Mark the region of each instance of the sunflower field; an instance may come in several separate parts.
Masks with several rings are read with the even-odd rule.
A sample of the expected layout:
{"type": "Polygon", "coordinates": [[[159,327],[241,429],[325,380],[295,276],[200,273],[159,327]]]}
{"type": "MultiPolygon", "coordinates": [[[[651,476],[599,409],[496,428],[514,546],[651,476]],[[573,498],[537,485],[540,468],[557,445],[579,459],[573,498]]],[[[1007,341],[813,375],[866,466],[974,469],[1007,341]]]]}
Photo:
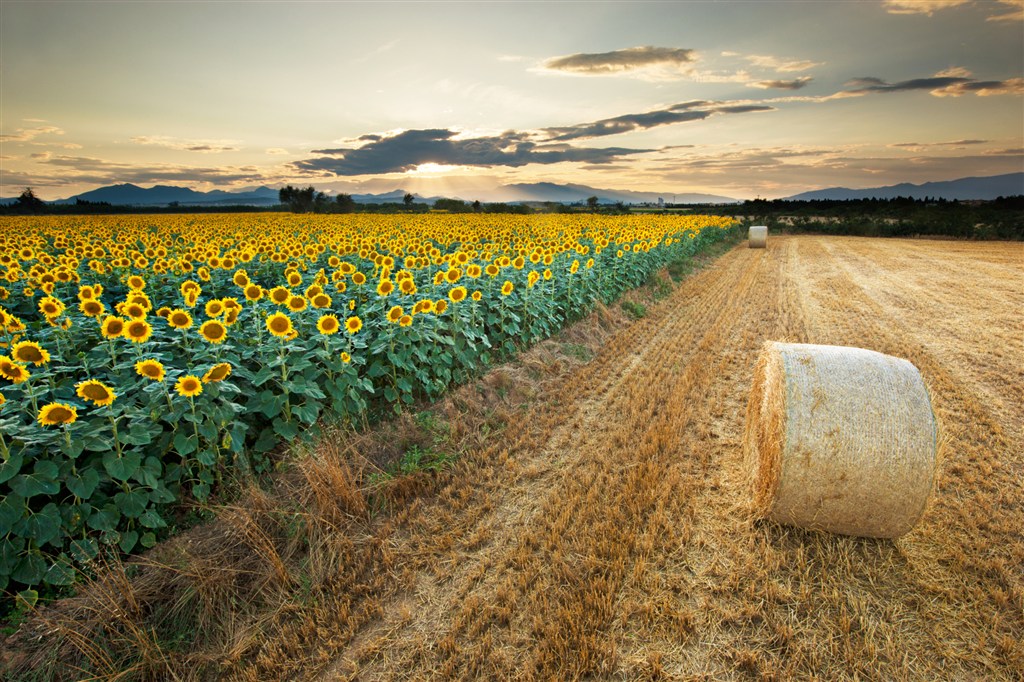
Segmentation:
{"type": "Polygon", "coordinates": [[[76,567],[94,559],[105,546],[130,552],[153,545],[166,530],[174,503],[207,500],[223,479],[261,474],[269,450],[314,428],[320,419],[359,420],[435,396],[494,361],[544,337],[643,281],[654,271],[724,237],[731,219],[690,216],[495,215],[329,216],[256,214],[211,216],[30,217],[0,219],[0,575],[0,591],[73,583],[76,567]]]}

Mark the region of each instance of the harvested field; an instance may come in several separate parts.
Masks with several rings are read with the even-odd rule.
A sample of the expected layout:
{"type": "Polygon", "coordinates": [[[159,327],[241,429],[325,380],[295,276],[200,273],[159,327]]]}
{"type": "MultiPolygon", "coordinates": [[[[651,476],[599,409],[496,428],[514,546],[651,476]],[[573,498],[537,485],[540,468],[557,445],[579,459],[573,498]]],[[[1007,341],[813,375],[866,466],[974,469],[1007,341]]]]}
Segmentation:
{"type": "MultiPolygon", "coordinates": [[[[203,651],[161,653],[151,667],[180,678],[219,676],[229,679],[374,680],[478,679],[741,680],[753,679],[1018,680],[1024,678],[1024,289],[1024,244],[774,236],[763,251],[742,243],[682,283],[633,324],[615,310],[603,311],[445,399],[436,409],[464,454],[452,470],[396,479],[382,500],[367,483],[361,450],[372,451],[370,438],[324,444],[316,458],[301,462],[300,492],[274,493],[309,510],[310,533],[301,576],[288,541],[256,554],[277,557],[258,596],[275,608],[226,616],[225,598],[210,601],[223,630],[203,651]],[[912,361],[927,383],[941,430],[939,473],[930,505],[916,529],[895,541],[835,536],[751,520],[742,446],[746,405],[758,352],[766,340],[863,347],[912,361]]],[[[265,494],[263,508],[242,502],[236,515],[254,529],[279,527],[265,494]]]]}
{"type": "Polygon", "coordinates": [[[776,236],[766,251],[736,247],[711,268],[691,278],[643,319],[610,339],[596,357],[559,386],[523,422],[519,437],[475,460],[434,500],[405,515],[389,542],[401,584],[368,625],[340,644],[319,679],[569,679],[587,676],[609,679],[1020,679],[1024,672],[1024,346],[1024,249],[1019,244],[776,236]],[[897,541],[862,540],[749,522],[741,448],[744,410],[757,352],[765,339],[865,347],[908,359],[922,371],[943,429],[944,444],[936,490],[920,526],[897,541]]]}

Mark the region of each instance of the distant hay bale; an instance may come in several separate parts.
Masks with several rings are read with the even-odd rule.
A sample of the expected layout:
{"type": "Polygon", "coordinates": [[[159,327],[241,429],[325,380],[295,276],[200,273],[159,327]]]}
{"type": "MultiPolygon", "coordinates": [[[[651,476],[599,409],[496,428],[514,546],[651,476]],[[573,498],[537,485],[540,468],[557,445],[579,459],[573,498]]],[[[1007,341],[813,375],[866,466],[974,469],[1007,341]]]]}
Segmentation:
{"type": "Polygon", "coordinates": [[[767,226],[751,226],[748,232],[749,248],[766,248],[767,232],[767,226]]]}
{"type": "Polygon", "coordinates": [[[924,382],[913,363],[860,348],[767,342],[759,356],[747,409],[744,450],[748,471],[752,474],[753,502],[756,514],[786,524],[856,536],[892,538],[908,533],[923,515],[933,484],[936,463],[937,425],[924,382]]]}

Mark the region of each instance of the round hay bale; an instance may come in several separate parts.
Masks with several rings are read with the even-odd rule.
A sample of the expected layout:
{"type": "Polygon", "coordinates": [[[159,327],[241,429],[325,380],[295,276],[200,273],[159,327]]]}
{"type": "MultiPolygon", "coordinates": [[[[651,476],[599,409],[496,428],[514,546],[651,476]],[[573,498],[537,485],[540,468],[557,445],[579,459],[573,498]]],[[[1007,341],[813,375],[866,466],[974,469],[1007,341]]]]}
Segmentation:
{"type": "Polygon", "coordinates": [[[748,231],[749,248],[766,248],[767,232],[767,226],[751,226],[748,231]]]}
{"type": "Polygon", "coordinates": [[[744,449],[748,470],[752,474],[753,503],[756,514],[785,524],[855,536],[893,538],[907,533],[921,518],[931,492],[936,465],[937,425],[924,382],[915,366],[908,361],[860,348],[767,342],[759,356],[747,409],[744,449]]]}

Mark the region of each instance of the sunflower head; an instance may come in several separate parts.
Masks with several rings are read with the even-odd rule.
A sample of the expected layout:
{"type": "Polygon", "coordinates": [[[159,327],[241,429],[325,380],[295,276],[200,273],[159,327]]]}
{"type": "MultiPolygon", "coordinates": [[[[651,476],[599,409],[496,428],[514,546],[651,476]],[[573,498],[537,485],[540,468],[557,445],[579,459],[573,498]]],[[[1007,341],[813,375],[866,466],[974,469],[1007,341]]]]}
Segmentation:
{"type": "Polygon", "coordinates": [[[482,297],[482,293],[478,290],[477,290],[472,293],[471,297],[473,301],[480,301],[482,297]]]}
{"type": "Polygon", "coordinates": [[[207,317],[214,318],[218,317],[224,313],[224,305],[220,300],[212,299],[205,304],[205,313],[207,317]]]}
{"type": "Polygon", "coordinates": [[[377,287],[377,291],[378,295],[383,296],[388,296],[394,291],[395,287],[394,283],[388,279],[382,279],[379,283],[377,287]]]}
{"type": "Polygon", "coordinates": [[[351,357],[349,353],[347,352],[342,352],[340,357],[341,357],[342,362],[347,364],[351,362],[351,357]]]}
{"type": "Polygon", "coordinates": [[[287,306],[290,311],[295,312],[299,312],[305,310],[307,306],[307,299],[302,296],[292,296],[288,301],[287,306]]]}
{"type": "Polygon", "coordinates": [[[190,314],[186,311],[180,308],[178,309],[171,310],[166,318],[169,326],[176,329],[187,329],[191,327],[193,323],[193,320],[190,314]]]}
{"type": "Polygon", "coordinates": [[[434,305],[433,310],[434,314],[439,315],[443,315],[446,310],[448,306],[448,302],[443,299],[437,301],[434,305]]]}
{"type": "Polygon", "coordinates": [[[345,325],[347,330],[349,334],[354,334],[360,331],[363,325],[362,320],[357,316],[353,316],[346,319],[345,325]]]}
{"type": "Polygon", "coordinates": [[[98,406],[106,406],[111,405],[116,397],[115,393],[111,387],[98,380],[90,380],[76,384],[76,394],[84,400],[92,402],[98,406]]]}
{"type": "Polygon", "coordinates": [[[467,291],[465,287],[460,286],[454,288],[450,290],[448,294],[449,298],[453,303],[457,303],[465,299],[467,295],[467,291]]]}
{"type": "Polygon", "coordinates": [[[413,317],[407,314],[401,317],[399,321],[399,325],[403,327],[407,327],[412,325],[413,321],[413,317]]]}
{"type": "Polygon", "coordinates": [[[119,337],[123,334],[125,326],[125,321],[119,317],[113,316],[107,316],[101,324],[101,332],[104,338],[109,339],[114,339],[119,337]]]}
{"type": "Polygon", "coordinates": [[[311,303],[314,308],[321,309],[330,307],[332,303],[332,300],[330,296],[324,293],[320,293],[312,297],[311,303]]]}
{"type": "Polygon", "coordinates": [[[146,281],[142,277],[137,275],[133,275],[128,278],[127,282],[129,289],[140,291],[144,289],[146,285],[146,281]]]}
{"type": "Polygon", "coordinates": [[[506,280],[502,286],[501,291],[501,296],[508,296],[514,290],[514,286],[511,281],[506,280]]]}
{"type": "Polygon", "coordinates": [[[190,375],[185,375],[178,379],[175,385],[175,389],[178,394],[184,397],[194,397],[202,393],[203,389],[202,383],[198,376],[190,375]]]}
{"type": "Polygon", "coordinates": [[[199,330],[200,335],[207,341],[214,344],[222,343],[226,339],[227,329],[224,324],[216,320],[209,320],[202,324],[199,330]]]}
{"type": "Polygon", "coordinates": [[[267,317],[266,325],[271,334],[279,338],[285,339],[290,335],[293,330],[292,320],[284,313],[278,312],[267,317]]]}
{"type": "Polygon", "coordinates": [[[213,366],[206,372],[202,378],[202,383],[215,383],[223,380],[229,376],[232,368],[230,364],[226,362],[222,362],[213,366]]]}
{"type": "Polygon", "coordinates": [[[352,280],[355,285],[361,285],[365,284],[366,280],[366,276],[361,272],[355,272],[352,276],[352,280]]]}
{"type": "Polygon", "coordinates": [[[62,425],[68,425],[74,423],[77,418],[77,412],[76,408],[67,404],[54,402],[43,406],[40,410],[38,420],[43,426],[62,425]]]}
{"type": "Polygon", "coordinates": [[[124,328],[123,335],[134,343],[143,343],[149,340],[152,334],[152,327],[145,319],[136,319],[128,322],[124,328]]]}
{"type": "Polygon", "coordinates": [[[332,335],[338,332],[340,328],[340,323],[337,317],[333,314],[329,314],[320,317],[317,323],[317,330],[323,335],[332,335]]]}
{"type": "Polygon", "coordinates": [[[132,319],[144,319],[147,315],[147,309],[139,303],[128,303],[127,305],[123,306],[122,313],[132,319]]]}
{"type": "Polygon", "coordinates": [[[37,343],[29,341],[24,341],[14,344],[12,350],[12,356],[15,361],[21,363],[31,363],[36,366],[40,366],[50,361],[50,354],[37,343]]]}
{"type": "Polygon", "coordinates": [[[287,304],[292,296],[289,290],[281,285],[270,290],[269,295],[270,299],[275,303],[279,305],[287,304]]]}
{"type": "Polygon", "coordinates": [[[247,287],[249,284],[249,278],[247,274],[244,270],[239,270],[234,273],[232,280],[235,285],[241,288],[247,287]]]}
{"type": "Polygon", "coordinates": [[[398,323],[403,315],[404,313],[402,306],[393,306],[387,314],[387,318],[389,322],[394,323],[398,323]]]}
{"type": "Polygon", "coordinates": [[[162,382],[165,377],[165,367],[157,360],[151,358],[146,360],[141,360],[135,363],[135,369],[137,374],[153,381],[157,381],[162,382]]]}
{"type": "Polygon", "coordinates": [[[11,358],[5,355],[0,355],[0,375],[13,383],[20,383],[26,381],[30,376],[29,371],[22,365],[16,362],[11,358]]]}
{"type": "Polygon", "coordinates": [[[247,300],[253,302],[260,300],[263,295],[263,289],[258,285],[254,284],[250,284],[245,287],[244,293],[247,300]]]}

